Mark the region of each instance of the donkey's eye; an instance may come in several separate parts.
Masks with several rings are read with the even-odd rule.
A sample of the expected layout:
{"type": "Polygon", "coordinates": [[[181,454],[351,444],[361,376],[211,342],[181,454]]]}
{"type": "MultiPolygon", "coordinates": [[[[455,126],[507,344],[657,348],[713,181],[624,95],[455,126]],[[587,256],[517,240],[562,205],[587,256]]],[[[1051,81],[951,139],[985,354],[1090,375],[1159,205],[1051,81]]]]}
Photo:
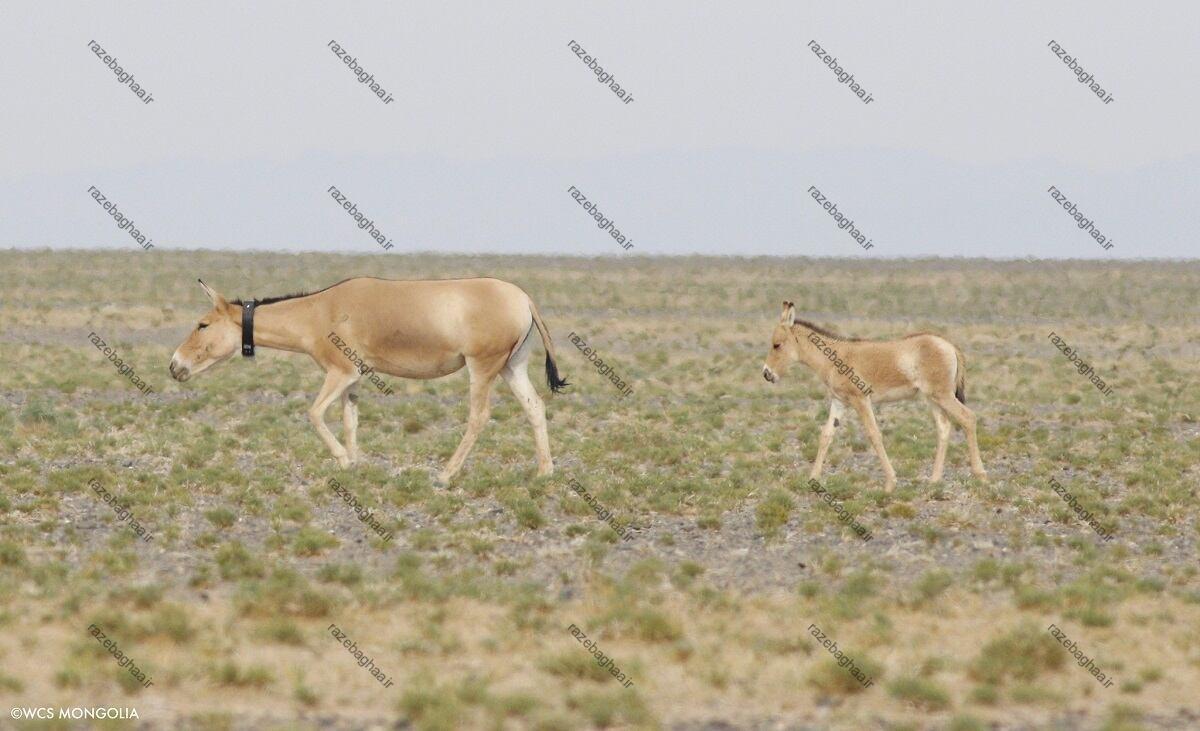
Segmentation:
{"type": "Polygon", "coordinates": [[[773,349],[777,349],[776,350],[780,348],[780,344],[778,343],[777,343],[773,345],[773,349]]]}
{"type": "Polygon", "coordinates": [[[208,327],[208,323],[199,323],[197,327],[197,330],[201,330],[207,327],[208,327]]]}

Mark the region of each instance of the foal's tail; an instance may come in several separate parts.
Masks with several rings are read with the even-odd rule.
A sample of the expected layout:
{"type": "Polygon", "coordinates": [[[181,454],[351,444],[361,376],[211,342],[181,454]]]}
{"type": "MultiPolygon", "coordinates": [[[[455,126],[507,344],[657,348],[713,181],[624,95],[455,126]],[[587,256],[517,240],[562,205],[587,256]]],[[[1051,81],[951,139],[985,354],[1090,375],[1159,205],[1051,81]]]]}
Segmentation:
{"type": "Polygon", "coordinates": [[[955,397],[962,404],[966,405],[965,388],[966,375],[965,370],[965,356],[956,346],[954,347],[956,358],[956,384],[955,397]]]}
{"type": "Polygon", "coordinates": [[[533,320],[541,336],[546,352],[545,368],[549,386],[552,392],[560,392],[571,384],[559,375],[554,348],[549,332],[531,298],[529,304],[533,320]]]}

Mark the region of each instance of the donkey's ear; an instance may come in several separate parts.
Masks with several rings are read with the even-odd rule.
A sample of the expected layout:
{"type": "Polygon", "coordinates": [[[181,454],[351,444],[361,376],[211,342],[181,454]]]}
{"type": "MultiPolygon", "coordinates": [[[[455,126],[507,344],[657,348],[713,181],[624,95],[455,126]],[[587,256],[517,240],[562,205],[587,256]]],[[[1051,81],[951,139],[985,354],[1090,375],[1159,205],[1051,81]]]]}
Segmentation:
{"type": "Polygon", "coordinates": [[[199,284],[210,299],[214,308],[221,308],[226,304],[226,300],[214,290],[203,282],[202,280],[198,279],[199,284]]]}
{"type": "Polygon", "coordinates": [[[784,301],[781,316],[781,322],[789,327],[793,325],[795,321],[795,313],[794,304],[788,301],[784,301]]]}

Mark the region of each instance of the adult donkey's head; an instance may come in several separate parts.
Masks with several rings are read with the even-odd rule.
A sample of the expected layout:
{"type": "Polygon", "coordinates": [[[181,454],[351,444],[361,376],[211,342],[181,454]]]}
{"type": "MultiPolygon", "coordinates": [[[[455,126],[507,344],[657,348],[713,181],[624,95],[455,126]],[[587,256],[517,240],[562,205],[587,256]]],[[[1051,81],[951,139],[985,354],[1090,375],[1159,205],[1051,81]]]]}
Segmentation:
{"type": "Polygon", "coordinates": [[[773,330],[771,338],[771,348],[763,365],[762,374],[767,381],[773,383],[777,382],[790,364],[800,359],[800,349],[792,330],[795,320],[795,312],[793,303],[784,301],[780,319],[773,330]]]}
{"type": "Polygon", "coordinates": [[[241,336],[240,308],[227,302],[221,295],[200,281],[200,285],[211,300],[212,309],[201,317],[196,327],[176,350],[170,362],[169,369],[173,378],[182,382],[229,358],[239,351],[241,336]]]}

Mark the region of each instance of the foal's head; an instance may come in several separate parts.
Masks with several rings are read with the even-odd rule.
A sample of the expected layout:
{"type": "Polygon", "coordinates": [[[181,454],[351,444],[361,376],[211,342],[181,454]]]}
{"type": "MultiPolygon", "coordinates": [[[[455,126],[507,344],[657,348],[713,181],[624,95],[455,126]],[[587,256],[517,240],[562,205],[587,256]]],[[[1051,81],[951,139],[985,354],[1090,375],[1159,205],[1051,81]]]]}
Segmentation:
{"type": "Polygon", "coordinates": [[[172,377],[182,382],[227,359],[239,351],[241,338],[240,308],[227,302],[222,296],[200,281],[201,286],[212,302],[212,309],[201,318],[195,328],[173,354],[169,367],[172,377]]]}
{"type": "Polygon", "coordinates": [[[771,346],[762,369],[763,376],[768,382],[775,383],[780,379],[789,365],[801,358],[800,349],[792,329],[795,319],[794,303],[785,301],[780,318],[771,335],[771,346]]]}

